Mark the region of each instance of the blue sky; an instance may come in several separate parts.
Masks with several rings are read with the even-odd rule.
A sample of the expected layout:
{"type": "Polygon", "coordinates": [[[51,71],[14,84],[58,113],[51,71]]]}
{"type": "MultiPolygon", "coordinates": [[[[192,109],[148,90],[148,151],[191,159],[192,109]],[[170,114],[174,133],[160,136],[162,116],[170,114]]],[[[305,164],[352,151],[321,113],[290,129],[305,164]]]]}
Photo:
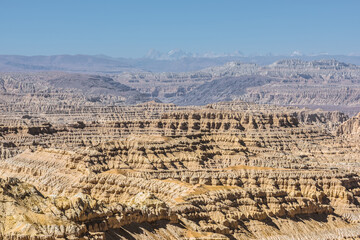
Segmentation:
{"type": "Polygon", "coordinates": [[[211,51],[216,53],[240,51],[246,54],[289,54],[296,50],[307,54],[325,52],[332,54],[360,54],[360,1],[356,0],[310,0],[245,0],[130,0],[126,1],[112,0],[0,0],[0,54],[37,55],[70,54],[103,54],[116,57],[142,57],[150,48],[166,52],[172,49],[180,49],[191,52],[202,53],[211,51]]]}

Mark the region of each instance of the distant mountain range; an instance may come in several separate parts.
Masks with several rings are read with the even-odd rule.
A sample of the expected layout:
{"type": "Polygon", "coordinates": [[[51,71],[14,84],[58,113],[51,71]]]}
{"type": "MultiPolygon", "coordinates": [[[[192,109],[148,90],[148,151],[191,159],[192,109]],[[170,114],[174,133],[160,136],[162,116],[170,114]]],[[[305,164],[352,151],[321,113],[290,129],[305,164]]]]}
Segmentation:
{"type": "Polygon", "coordinates": [[[219,66],[232,61],[251,63],[255,63],[259,65],[267,65],[279,60],[290,59],[297,59],[309,61],[324,59],[335,59],[342,62],[360,65],[360,56],[342,55],[332,55],[322,54],[309,56],[296,52],[287,56],[277,56],[273,55],[263,56],[245,56],[240,52],[236,52],[228,54],[214,54],[210,53],[200,54],[194,54],[178,50],[172,50],[165,54],[159,52],[155,50],[151,50],[147,55],[142,58],[115,58],[102,55],[65,55],[43,56],[0,55],[0,72],[22,72],[45,71],[61,71],[85,73],[98,73],[113,74],[125,72],[182,72],[195,71],[210,67],[219,66]]]}
{"type": "Polygon", "coordinates": [[[231,53],[220,53],[208,52],[200,54],[198,53],[193,53],[184,51],[180,49],[174,49],[169,51],[165,53],[154,49],[150,49],[148,53],[143,57],[158,60],[179,60],[185,58],[214,58],[235,57],[242,57],[246,56],[240,51],[236,51],[231,53]]]}

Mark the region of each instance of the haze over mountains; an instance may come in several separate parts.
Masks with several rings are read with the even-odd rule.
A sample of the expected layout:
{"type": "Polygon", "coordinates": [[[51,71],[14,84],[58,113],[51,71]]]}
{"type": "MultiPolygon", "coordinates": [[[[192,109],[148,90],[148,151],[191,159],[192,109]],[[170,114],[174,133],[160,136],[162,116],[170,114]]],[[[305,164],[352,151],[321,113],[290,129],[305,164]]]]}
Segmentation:
{"type": "Polygon", "coordinates": [[[142,58],[120,58],[110,57],[103,55],[64,55],[40,56],[0,55],[0,71],[4,72],[19,71],[60,71],[79,72],[102,73],[110,73],[133,72],[143,71],[158,72],[179,72],[194,71],[209,67],[222,65],[231,61],[236,61],[254,63],[261,65],[267,65],[279,60],[288,59],[299,59],[307,61],[326,59],[335,59],[339,61],[360,65],[360,56],[352,55],[330,55],[326,54],[310,55],[303,55],[297,52],[287,55],[245,56],[241,52],[237,52],[226,54],[217,54],[213,53],[197,54],[190,53],[180,50],[172,50],[167,53],[162,53],[155,50],[152,50],[142,58]]]}

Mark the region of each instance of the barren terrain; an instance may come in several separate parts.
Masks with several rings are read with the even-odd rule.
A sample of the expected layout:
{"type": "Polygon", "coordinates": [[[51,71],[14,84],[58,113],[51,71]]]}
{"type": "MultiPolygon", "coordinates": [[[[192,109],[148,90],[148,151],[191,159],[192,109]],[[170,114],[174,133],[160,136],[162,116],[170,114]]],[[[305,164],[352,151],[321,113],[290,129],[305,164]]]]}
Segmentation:
{"type": "Polygon", "coordinates": [[[334,61],[303,62],[291,60],[260,67],[254,64],[232,63],[191,73],[129,73],[102,75],[56,72],[0,73],[0,239],[264,239],[355,239],[360,237],[360,147],[359,143],[360,121],[356,110],[359,106],[360,71],[358,66],[334,61]]]}

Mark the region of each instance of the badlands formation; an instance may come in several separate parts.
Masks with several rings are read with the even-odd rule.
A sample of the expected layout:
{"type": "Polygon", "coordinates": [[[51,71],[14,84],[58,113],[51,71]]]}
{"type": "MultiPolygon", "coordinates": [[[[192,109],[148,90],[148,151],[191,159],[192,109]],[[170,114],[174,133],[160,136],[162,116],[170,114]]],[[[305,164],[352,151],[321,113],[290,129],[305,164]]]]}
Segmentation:
{"type": "MultiPolygon", "coordinates": [[[[155,101],[150,101],[153,97],[148,91],[134,85],[129,87],[115,78],[54,72],[0,74],[0,239],[26,240],[57,239],[259,239],[265,240],[300,239],[358,239],[360,235],[360,147],[359,143],[360,115],[352,117],[337,111],[312,110],[307,108],[247,102],[237,99],[198,106],[187,106],[170,103],[159,103],[171,86],[165,81],[155,101]]],[[[346,66],[333,62],[331,69],[313,71],[313,80],[323,71],[329,74],[330,88],[346,83],[331,80],[337,73],[356,85],[357,66],[346,66]]],[[[239,81],[253,86],[252,91],[261,83],[279,86],[268,80],[269,76],[255,76],[252,81],[239,81]]],[[[296,70],[281,70],[279,66],[270,74],[294,72],[296,70]]],[[[308,95],[320,103],[321,93],[308,95]]],[[[276,102],[288,93],[279,90],[282,97],[272,99],[276,102]]],[[[348,98],[350,106],[357,103],[355,98],[348,98]]],[[[189,83],[192,92],[197,87],[184,80],[184,86],[189,83]]],[[[296,76],[288,83],[294,87],[296,76]]],[[[252,75],[253,66],[245,66],[252,75]]],[[[330,91],[328,99],[337,99],[330,91]]],[[[234,91],[241,92],[240,83],[234,91]]],[[[217,97],[209,92],[205,97],[217,97]]],[[[314,66],[306,66],[306,71],[314,66]]]]}
{"type": "Polygon", "coordinates": [[[118,81],[157,98],[164,102],[170,102],[180,105],[204,105],[219,101],[242,100],[266,104],[273,104],[315,108],[319,107],[329,110],[339,110],[352,115],[360,113],[360,66],[339,62],[335,60],[322,60],[309,62],[293,59],[279,61],[269,65],[263,66],[251,63],[230,62],[222,66],[211,67],[200,71],[177,73],[151,73],[147,72],[133,73],[124,73],[112,76],[118,81]]]}

